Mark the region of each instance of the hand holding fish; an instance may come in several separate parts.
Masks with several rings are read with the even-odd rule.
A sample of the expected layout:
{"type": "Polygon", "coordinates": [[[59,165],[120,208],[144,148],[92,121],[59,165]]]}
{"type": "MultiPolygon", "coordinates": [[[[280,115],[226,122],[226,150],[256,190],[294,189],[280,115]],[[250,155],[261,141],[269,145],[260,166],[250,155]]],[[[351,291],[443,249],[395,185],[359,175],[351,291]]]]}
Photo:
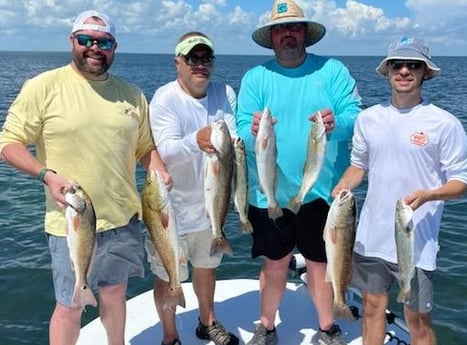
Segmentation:
{"type": "MultiPolygon", "coordinates": [[[[253,114],[253,119],[251,127],[251,131],[252,135],[256,137],[258,132],[260,122],[261,120],[262,114],[263,113],[258,111],[253,114]]],[[[275,125],[277,121],[275,118],[272,118],[272,124],[275,125]]]]}
{"type": "Polygon", "coordinates": [[[408,195],[404,198],[403,199],[406,204],[414,211],[421,206],[426,202],[430,200],[432,200],[430,196],[430,191],[428,190],[416,190],[408,195]]]}
{"type": "Polygon", "coordinates": [[[168,171],[159,169],[155,169],[154,171],[158,173],[156,174],[159,174],[164,182],[167,189],[169,191],[172,189],[173,185],[173,180],[171,176],[168,171]]]}
{"type": "Polygon", "coordinates": [[[342,190],[349,189],[347,190],[352,190],[361,184],[364,178],[365,174],[365,170],[354,166],[350,165],[344,173],[342,177],[331,192],[331,197],[336,198],[342,190]]]}
{"type": "Polygon", "coordinates": [[[331,193],[331,195],[334,199],[339,195],[341,191],[346,190],[350,190],[349,186],[343,181],[341,180],[334,188],[331,193]]]}
{"type": "Polygon", "coordinates": [[[65,200],[65,194],[72,188],[72,184],[60,174],[51,172],[46,175],[45,181],[51,195],[55,201],[58,206],[63,210],[67,206],[67,202],[65,200]]]}
{"type": "Polygon", "coordinates": [[[216,151],[211,141],[211,126],[209,125],[198,130],[197,135],[196,133],[196,138],[199,148],[203,151],[207,153],[213,153],[216,151]]]}
{"type": "Polygon", "coordinates": [[[321,110],[320,110],[309,117],[310,120],[315,122],[316,120],[316,116],[317,116],[319,112],[321,116],[324,124],[326,133],[330,133],[335,127],[335,118],[333,113],[330,109],[326,108],[321,110]]]}

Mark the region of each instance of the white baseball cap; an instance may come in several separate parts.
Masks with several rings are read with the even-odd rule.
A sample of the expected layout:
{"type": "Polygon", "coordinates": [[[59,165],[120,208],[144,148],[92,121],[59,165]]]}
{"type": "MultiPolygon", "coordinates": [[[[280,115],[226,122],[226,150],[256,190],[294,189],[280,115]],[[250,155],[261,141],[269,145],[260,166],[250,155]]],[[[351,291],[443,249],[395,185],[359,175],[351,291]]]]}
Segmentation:
{"type": "Polygon", "coordinates": [[[106,14],[93,10],[88,10],[79,14],[75,20],[72,28],[71,33],[72,34],[80,30],[91,30],[108,33],[114,38],[116,38],[115,31],[115,26],[113,22],[106,14]],[[96,17],[102,20],[104,24],[89,23],[85,23],[86,20],[91,17],[96,17]]]}

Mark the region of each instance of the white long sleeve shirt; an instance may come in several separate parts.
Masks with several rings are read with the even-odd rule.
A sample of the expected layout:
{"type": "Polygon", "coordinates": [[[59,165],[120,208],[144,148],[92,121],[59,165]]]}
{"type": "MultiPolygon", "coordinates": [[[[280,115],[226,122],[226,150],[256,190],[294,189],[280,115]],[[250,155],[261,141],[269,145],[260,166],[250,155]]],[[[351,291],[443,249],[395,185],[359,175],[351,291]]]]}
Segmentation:
{"type": "Polygon", "coordinates": [[[236,109],[236,95],[233,89],[228,85],[218,81],[211,81],[208,88],[207,96],[201,99],[197,99],[185,93],[176,80],[157,89],[150,103],[150,120],[153,136],[158,150],[173,180],[173,186],[170,195],[176,218],[179,234],[205,230],[210,228],[210,222],[207,216],[204,193],[204,162],[206,155],[199,147],[196,140],[196,135],[198,130],[219,119],[224,119],[228,126],[232,137],[236,137],[235,120],[234,116],[236,109]]]}

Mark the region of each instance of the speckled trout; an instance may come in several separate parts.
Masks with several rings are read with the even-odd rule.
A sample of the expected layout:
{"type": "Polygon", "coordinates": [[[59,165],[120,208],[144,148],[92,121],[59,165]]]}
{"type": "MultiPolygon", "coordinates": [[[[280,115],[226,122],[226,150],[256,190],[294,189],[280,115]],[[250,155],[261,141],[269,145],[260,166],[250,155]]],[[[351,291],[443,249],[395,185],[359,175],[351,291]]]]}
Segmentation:
{"type": "Polygon", "coordinates": [[[216,151],[207,155],[205,162],[205,198],[207,214],[211,222],[212,236],[211,255],[221,252],[232,256],[232,250],[224,232],[224,227],[230,203],[232,184],[232,180],[234,165],[234,151],[231,137],[227,125],[224,120],[220,119],[211,124],[211,142],[216,151]]]}
{"type": "Polygon", "coordinates": [[[148,171],[142,193],[143,220],[148,232],[148,236],[169,278],[169,288],[162,302],[162,308],[175,310],[177,305],[185,307],[185,299],[180,280],[180,265],[184,260],[180,253],[178,238],[178,234],[173,210],[169,200],[168,191],[162,176],[156,171],[148,171]]]}
{"type": "Polygon", "coordinates": [[[277,180],[277,167],[276,160],[277,156],[276,139],[272,120],[272,116],[268,108],[265,108],[262,114],[256,138],[255,149],[258,177],[262,193],[266,195],[268,207],[268,214],[270,219],[275,219],[283,215],[283,212],[275,197],[276,184],[277,180]]]}
{"type": "Polygon", "coordinates": [[[233,142],[235,155],[234,178],[234,203],[240,219],[240,227],[243,232],[252,234],[253,228],[248,218],[248,194],[247,169],[245,151],[245,146],[243,140],[237,137],[233,142]]]}
{"type": "Polygon", "coordinates": [[[325,243],[327,262],[326,280],[331,282],[334,294],[334,303],[333,308],[335,318],[342,317],[354,321],[354,317],[345,299],[345,291],[351,280],[352,270],[352,255],[356,229],[355,223],[356,215],[356,205],[354,197],[350,190],[342,190],[334,200],[331,205],[328,214],[324,230],[323,236],[325,243]]]}
{"type": "Polygon", "coordinates": [[[405,303],[410,293],[411,285],[411,281],[415,273],[414,256],[414,232],[412,219],[413,217],[413,209],[401,199],[397,201],[395,211],[395,237],[397,256],[397,260],[399,272],[399,279],[398,279],[400,291],[397,297],[397,302],[405,303]]]}
{"type": "Polygon", "coordinates": [[[320,112],[317,113],[316,119],[311,128],[308,139],[307,151],[307,155],[304,168],[302,182],[298,193],[292,198],[290,200],[287,206],[293,213],[297,214],[304,200],[305,196],[311,188],[312,188],[318,177],[324,160],[327,140],[324,123],[320,112]]]}
{"type": "Polygon", "coordinates": [[[75,274],[75,285],[72,300],[72,308],[83,308],[87,305],[97,306],[97,302],[92,290],[88,285],[87,278],[91,272],[92,260],[95,254],[96,228],[96,218],[94,209],[91,201],[88,195],[80,185],[76,182],[72,182],[72,186],[65,194],[65,198],[67,205],[65,211],[66,233],[66,238],[73,270],[75,274]]]}

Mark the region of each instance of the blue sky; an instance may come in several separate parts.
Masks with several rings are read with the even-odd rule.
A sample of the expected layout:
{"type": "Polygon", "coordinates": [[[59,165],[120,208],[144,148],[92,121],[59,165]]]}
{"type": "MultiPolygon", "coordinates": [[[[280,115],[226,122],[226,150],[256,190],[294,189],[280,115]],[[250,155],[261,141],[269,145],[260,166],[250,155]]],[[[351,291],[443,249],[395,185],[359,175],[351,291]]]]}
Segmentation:
{"type": "MultiPolygon", "coordinates": [[[[273,1],[264,0],[78,0],[0,0],[0,50],[33,51],[69,51],[68,35],[74,19],[79,12],[88,9],[102,10],[113,18],[117,27],[118,51],[136,53],[171,53],[179,36],[187,31],[196,30],[205,32],[214,40],[217,54],[272,54],[270,50],[259,47],[251,39],[251,33],[260,25],[268,20],[273,1]]],[[[467,11],[467,0],[378,0],[296,0],[308,17],[325,25],[327,29],[326,37],[307,50],[322,55],[385,55],[387,44],[395,37],[406,34],[419,36],[429,42],[434,56],[467,56],[467,21],[465,15],[467,11]]]]}

